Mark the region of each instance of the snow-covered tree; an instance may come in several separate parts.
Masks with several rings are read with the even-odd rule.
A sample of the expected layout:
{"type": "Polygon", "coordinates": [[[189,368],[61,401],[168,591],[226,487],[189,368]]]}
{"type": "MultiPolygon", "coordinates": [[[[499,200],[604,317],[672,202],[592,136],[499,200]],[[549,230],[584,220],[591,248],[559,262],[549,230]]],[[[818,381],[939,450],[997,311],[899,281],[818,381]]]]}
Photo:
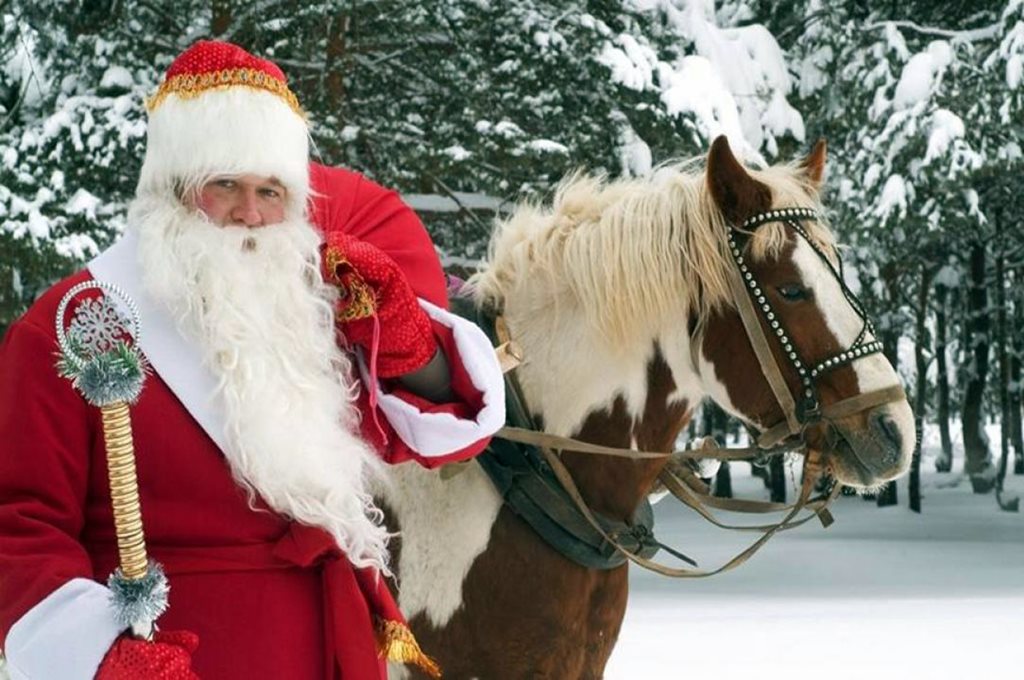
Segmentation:
{"type": "Polygon", "coordinates": [[[3,220],[0,232],[0,281],[0,324],[5,324],[58,276],[68,272],[96,253],[122,230],[124,209],[137,177],[145,131],[142,97],[153,89],[157,74],[149,32],[125,13],[108,13],[102,3],[51,1],[15,5],[16,14],[4,17],[4,74],[10,94],[0,127],[0,216],[3,220]]]}
{"type": "MultiPolygon", "coordinates": [[[[776,41],[740,1],[716,8],[708,0],[609,0],[571,4],[549,0],[439,0],[435,2],[325,0],[312,3],[184,0],[170,5],[137,1],[77,3],[68,0],[14,1],[4,24],[0,95],[12,111],[0,120],[0,212],[4,221],[0,244],[8,254],[0,268],[0,323],[8,322],[54,279],[81,264],[120,232],[142,155],[145,127],[143,103],[174,56],[199,37],[228,39],[279,62],[310,116],[317,153],[325,162],[350,166],[404,192],[459,197],[466,191],[511,200],[542,194],[575,168],[618,174],[642,175],[658,162],[700,153],[712,137],[726,133],[740,153],[755,161],[773,157],[785,140],[803,140],[804,119],[788,101],[794,83],[776,41]]],[[[436,239],[448,253],[481,255],[489,227],[467,209],[458,218],[431,221],[436,239]]]]}
{"type": "MultiPolygon", "coordinates": [[[[983,393],[988,371],[990,310],[987,296],[990,287],[996,217],[1005,207],[1005,198],[997,198],[995,177],[1003,176],[1019,158],[1020,99],[1015,80],[1020,44],[1015,32],[1021,4],[1015,0],[1002,8],[977,6],[969,13],[960,4],[946,8],[904,7],[904,16],[892,16],[889,5],[864,8],[809,0],[805,16],[814,17],[792,47],[804,103],[823,112],[812,127],[828,131],[831,140],[837,228],[853,246],[865,297],[882,312],[880,329],[896,355],[896,338],[913,337],[919,351],[929,351],[929,290],[940,271],[946,288],[964,281],[954,293],[962,297],[966,313],[958,320],[965,363],[961,399],[968,470],[978,491],[991,488],[992,466],[982,427],[983,393]],[[942,21],[938,26],[925,24],[927,20],[942,21]]],[[[931,362],[922,358],[915,367],[903,366],[909,376],[931,362]]],[[[923,376],[917,383],[921,392],[928,386],[923,376]]]]}

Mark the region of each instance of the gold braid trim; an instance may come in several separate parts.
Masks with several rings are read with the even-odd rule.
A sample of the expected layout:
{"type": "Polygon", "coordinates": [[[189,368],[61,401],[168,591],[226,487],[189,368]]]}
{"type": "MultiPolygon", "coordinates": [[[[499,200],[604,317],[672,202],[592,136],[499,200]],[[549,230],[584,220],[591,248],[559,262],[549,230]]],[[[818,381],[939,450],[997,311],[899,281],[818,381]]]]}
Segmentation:
{"type": "Polygon", "coordinates": [[[328,247],[323,255],[329,276],[329,282],[338,288],[346,298],[339,300],[336,321],[342,323],[370,317],[374,315],[376,307],[375,297],[372,289],[355,269],[340,249],[328,247]],[[343,281],[336,275],[337,267],[345,264],[352,270],[351,279],[347,282],[343,281]]]}
{"type": "Polygon", "coordinates": [[[121,570],[129,580],[140,580],[146,576],[148,569],[147,555],[141,513],[129,408],[124,401],[101,407],[102,421],[106,450],[110,488],[121,570]]]}
{"type": "Polygon", "coordinates": [[[422,651],[410,629],[401,622],[387,619],[377,619],[377,640],[378,652],[381,657],[389,661],[415,665],[431,678],[438,679],[442,677],[441,670],[437,663],[422,651]]]}
{"type": "Polygon", "coordinates": [[[307,117],[294,94],[285,83],[259,70],[248,68],[238,68],[195,74],[178,75],[164,81],[154,95],[147,100],[146,107],[149,112],[153,112],[167,97],[173,94],[186,99],[194,98],[211,89],[223,89],[239,86],[270,92],[284,100],[295,113],[304,119],[307,117]]]}

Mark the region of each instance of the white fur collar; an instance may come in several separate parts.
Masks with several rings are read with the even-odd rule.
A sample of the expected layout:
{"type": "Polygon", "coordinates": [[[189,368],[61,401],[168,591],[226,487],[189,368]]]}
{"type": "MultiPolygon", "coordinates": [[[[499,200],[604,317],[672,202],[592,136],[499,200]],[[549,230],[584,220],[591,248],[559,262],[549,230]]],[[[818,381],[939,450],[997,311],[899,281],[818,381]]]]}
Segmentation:
{"type": "Polygon", "coordinates": [[[138,306],[141,322],[140,336],[137,340],[139,347],[155,370],[211,439],[223,450],[226,442],[225,419],[222,402],[216,395],[216,380],[202,359],[199,347],[180,332],[168,310],[144,290],[138,258],[138,233],[130,228],[119,240],[89,263],[87,267],[94,279],[119,286],[138,306]]]}

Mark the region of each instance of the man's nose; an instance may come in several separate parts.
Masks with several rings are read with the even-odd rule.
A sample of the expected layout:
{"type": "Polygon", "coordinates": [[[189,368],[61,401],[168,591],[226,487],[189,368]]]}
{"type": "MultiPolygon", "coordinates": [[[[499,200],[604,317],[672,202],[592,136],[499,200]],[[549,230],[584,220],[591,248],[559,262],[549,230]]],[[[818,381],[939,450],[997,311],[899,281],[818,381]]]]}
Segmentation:
{"type": "Polygon", "coordinates": [[[236,225],[249,227],[262,226],[263,222],[262,214],[259,209],[258,198],[255,192],[246,191],[241,194],[233,208],[231,216],[233,221],[236,225]]]}

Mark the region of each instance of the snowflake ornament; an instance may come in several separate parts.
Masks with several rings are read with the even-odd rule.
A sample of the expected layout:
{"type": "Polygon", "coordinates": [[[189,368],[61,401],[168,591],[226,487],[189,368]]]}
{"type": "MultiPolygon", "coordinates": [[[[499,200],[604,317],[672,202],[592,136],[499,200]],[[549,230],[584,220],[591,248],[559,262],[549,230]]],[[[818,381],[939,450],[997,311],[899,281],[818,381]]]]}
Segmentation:
{"type": "Polygon", "coordinates": [[[103,297],[84,300],[77,306],[67,332],[70,336],[75,338],[82,348],[94,355],[113,350],[117,342],[121,341],[128,333],[128,322],[109,298],[103,297]]]}
{"type": "Polygon", "coordinates": [[[89,403],[101,407],[121,402],[132,403],[140,396],[147,369],[145,359],[136,347],[140,333],[139,314],[133,301],[116,286],[98,281],[87,281],[72,287],[62,299],[56,313],[56,330],[60,351],[57,367],[59,374],[68,379],[89,403]],[[105,293],[105,297],[82,300],[76,307],[72,320],[65,330],[64,321],[69,304],[85,290],[100,289],[105,293]],[[118,299],[128,311],[129,317],[125,317],[117,303],[118,299]]]}

